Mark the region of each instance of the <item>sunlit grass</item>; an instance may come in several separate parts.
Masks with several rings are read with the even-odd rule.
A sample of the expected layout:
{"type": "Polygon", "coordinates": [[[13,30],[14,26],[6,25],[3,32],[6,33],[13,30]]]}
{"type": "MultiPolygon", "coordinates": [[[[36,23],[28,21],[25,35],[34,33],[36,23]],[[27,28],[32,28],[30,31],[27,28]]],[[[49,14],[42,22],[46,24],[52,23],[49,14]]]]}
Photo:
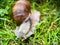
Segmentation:
{"type": "MultiPolygon", "coordinates": [[[[16,24],[13,20],[11,16],[12,16],[12,14],[11,9],[15,1],[14,0],[10,1],[12,0],[7,1],[9,0],[6,1],[4,0],[3,1],[1,0],[0,3],[1,1],[0,6],[0,44],[3,45],[21,45],[19,44],[25,45],[29,45],[27,44],[34,45],[59,45],[60,41],[60,9],[58,8],[57,7],[55,3],[51,4],[51,2],[54,2],[52,0],[49,2],[46,0],[46,2],[42,3],[42,0],[41,3],[37,3],[36,1],[32,1],[31,5],[31,9],[34,10],[35,9],[39,11],[40,11],[41,14],[40,21],[36,26],[36,29],[33,36],[29,37],[27,40],[23,41],[20,40],[22,39],[17,39],[15,35],[13,35],[15,34],[9,31],[12,30],[16,28],[16,24]],[[5,5],[4,6],[4,4],[5,4],[5,5]]],[[[30,0],[30,2],[31,2],[31,1],[30,0]]]]}

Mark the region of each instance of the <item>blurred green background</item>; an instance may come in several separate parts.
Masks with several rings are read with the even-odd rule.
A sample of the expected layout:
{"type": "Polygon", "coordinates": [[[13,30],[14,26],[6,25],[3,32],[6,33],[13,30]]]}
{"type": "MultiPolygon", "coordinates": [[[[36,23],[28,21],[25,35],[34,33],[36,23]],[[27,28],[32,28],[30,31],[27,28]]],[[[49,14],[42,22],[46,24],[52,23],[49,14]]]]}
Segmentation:
{"type": "Polygon", "coordinates": [[[0,0],[0,45],[60,45],[60,0],[29,0],[29,1],[31,4],[31,10],[35,10],[35,9],[39,11],[41,14],[40,18],[40,22],[36,25],[36,31],[34,33],[34,35],[33,35],[24,41],[23,41],[20,39],[16,38],[15,34],[9,31],[15,29],[17,25],[16,24],[13,20],[12,15],[12,7],[16,1],[17,0],[0,0]]]}

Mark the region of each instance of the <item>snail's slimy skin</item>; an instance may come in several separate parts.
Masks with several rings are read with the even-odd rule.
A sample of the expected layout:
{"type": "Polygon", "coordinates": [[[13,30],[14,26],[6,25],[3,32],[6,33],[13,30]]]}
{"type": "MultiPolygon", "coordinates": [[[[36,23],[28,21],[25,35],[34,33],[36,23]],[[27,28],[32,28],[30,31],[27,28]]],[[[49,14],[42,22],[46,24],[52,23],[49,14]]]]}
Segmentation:
{"type": "Polygon", "coordinates": [[[29,2],[26,0],[18,0],[15,4],[12,9],[13,14],[13,18],[15,22],[19,25],[29,16],[30,11],[30,7],[31,7],[29,2]]]}
{"type": "Polygon", "coordinates": [[[40,12],[36,10],[32,11],[29,17],[29,16],[25,20],[18,28],[16,28],[16,30],[14,32],[17,37],[17,38],[20,38],[23,37],[24,39],[28,38],[30,36],[34,33],[34,30],[35,30],[35,25],[39,22],[39,19],[40,19],[40,12]],[[29,18],[31,19],[29,20],[29,18]],[[30,21],[31,20],[31,21],[30,21]]]}
{"type": "Polygon", "coordinates": [[[20,26],[16,28],[15,33],[15,34],[17,37],[18,38],[24,37],[29,31],[31,27],[31,22],[29,18],[25,20],[24,21],[20,26]]]}

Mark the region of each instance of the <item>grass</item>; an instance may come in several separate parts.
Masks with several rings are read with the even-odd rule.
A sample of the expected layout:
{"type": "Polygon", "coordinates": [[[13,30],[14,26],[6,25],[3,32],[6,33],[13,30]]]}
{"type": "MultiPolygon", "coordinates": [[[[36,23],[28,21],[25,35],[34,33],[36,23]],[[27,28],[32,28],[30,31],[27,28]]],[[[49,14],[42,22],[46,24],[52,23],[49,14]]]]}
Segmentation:
{"type": "Polygon", "coordinates": [[[0,45],[60,45],[60,13],[59,0],[58,1],[50,0],[51,1],[47,0],[43,1],[44,0],[37,1],[39,0],[32,0],[34,1],[30,0],[29,0],[31,3],[31,8],[32,10],[36,9],[36,10],[40,11],[41,14],[40,21],[36,26],[36,31],[35,29],[34,35],[33,35],[26,40],[25,41],[21,41],[21,39],[16,38],[15,34],[9,31],[15,29],[17,25],[16,24],[13,20],[12,16],[11,18],[12,14],[11,10],[13,5],[14,5],[15,1],[16,0],[1,0],[0,3],[0,45]]]}

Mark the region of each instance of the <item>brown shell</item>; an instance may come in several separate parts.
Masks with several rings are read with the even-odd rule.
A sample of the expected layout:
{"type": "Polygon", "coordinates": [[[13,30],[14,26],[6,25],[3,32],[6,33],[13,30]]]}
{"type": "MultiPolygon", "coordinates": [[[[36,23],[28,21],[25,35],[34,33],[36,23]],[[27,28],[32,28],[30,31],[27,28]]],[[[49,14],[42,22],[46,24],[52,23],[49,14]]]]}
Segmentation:
{"type": "Polygon", "coordinates": [[[30,3],[26,0],[21,0],[17,1],[13,7],[12,11],[13,13],[13,18],[18,25],[19,25],[29,16],[30,10],[30,3]]]}

